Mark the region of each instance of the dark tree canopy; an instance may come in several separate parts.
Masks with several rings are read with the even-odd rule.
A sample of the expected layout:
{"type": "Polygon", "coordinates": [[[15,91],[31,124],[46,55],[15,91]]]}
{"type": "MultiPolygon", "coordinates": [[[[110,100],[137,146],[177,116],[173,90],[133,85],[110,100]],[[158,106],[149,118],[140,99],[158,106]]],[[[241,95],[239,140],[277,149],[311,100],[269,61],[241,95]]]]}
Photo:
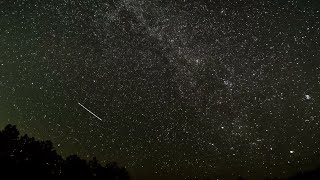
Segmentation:
{"type": "Polygon", "coordinates": [[[59,155],[57,153],[51,141],[38,141],[27,135],[21,136],[15,125],[8,124],[0,133],[0,168],[2,177],[68,177],[72,178],[76,177],[87,178],[94,177],[98,179],[107,179],[128,180],[130,177],[126,169],[119,167],[116,163],[112,163],[102,166],[95,157],[88,162],[75,155],[71,155],[64,159],[59,155]]]}
{"type": "Polygon", "coordinates": [[[291,180],[319,180],[320,178],[320,168],[318,168],[316,169],[311,171],[301,172],[290,178],[288,179],[291,180]]]}
{"type": "MultiPolygon", "coordinates": [[[[8,124],[0,133],[0,167],[1,177],[12,177],[10,178],[19,177],[51,177],[84,178],[104,179],[111,180],[129,180],[130,178],[128,171],[124,167],[119,167],[116,162],[109,163],[104,166],[100,164],[96,157],[93,157],[92,160],[87,161],[76,155],[70,155],[64,159],[57,153],[51,141],[39,141],[34,138],[27,135],[21,136],[15,125],[8,124]]],[[[319,168],[312,171],[302,172],[286,179],[290,180],[316,180],[320,179],[320,168],[319,168]]],[[[272,180],[285,180],[281,179],[265,178],[272,180]]],[[[246,179],[240,176],[239,175],[238,180],[246,179]]]]}

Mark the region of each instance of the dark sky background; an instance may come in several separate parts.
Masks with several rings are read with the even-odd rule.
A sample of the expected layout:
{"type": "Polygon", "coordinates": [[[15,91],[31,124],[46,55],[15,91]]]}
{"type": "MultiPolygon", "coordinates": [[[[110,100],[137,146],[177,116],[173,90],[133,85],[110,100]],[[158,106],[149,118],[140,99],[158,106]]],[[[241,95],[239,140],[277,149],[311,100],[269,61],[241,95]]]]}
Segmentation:
{"type": "Polygon", "coordinates": [[[77,153],[84,158],[96,156],[103,162],[116,161],[127,168],[136,179],[156,178],[217,177],[224,179],[234,178],[240,175],[254,179],[261,179],[266,176],[274,177],[291,175],[301,170],[311,169],[320,166],[320,1],[294,0],[287,1],[273,0],[220,0],[186,1],[168,0],[47,0],[0,0],[0,128],[9,123],[16,124],[21,131],[41,139],[51,139],[59,153],[66,155],[77,153]]]}

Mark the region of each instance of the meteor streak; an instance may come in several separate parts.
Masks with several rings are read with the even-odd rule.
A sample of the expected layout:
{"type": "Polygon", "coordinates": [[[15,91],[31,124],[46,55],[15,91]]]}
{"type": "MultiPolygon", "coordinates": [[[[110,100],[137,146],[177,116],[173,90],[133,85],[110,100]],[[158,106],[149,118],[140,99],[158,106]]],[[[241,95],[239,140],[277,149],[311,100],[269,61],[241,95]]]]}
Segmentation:
{"type": "Polygon", "coordinates": [[[80,103],[78,101],[78,104],[90,113],[94,116],[101,121],[103,121],[103,120],[91,111],[84,106],[80,103]]]}

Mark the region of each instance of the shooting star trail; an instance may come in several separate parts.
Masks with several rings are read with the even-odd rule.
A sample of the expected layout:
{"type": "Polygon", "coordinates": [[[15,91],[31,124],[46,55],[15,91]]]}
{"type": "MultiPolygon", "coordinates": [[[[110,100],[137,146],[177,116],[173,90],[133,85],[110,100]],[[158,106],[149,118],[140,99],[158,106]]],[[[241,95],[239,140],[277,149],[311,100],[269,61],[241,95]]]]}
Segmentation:
{"type": "Polygon", "coordinates": [[[101,118],[96,115],[91,111],[84,106],[82,104],[78,102],[78,104],[90,113],[94,116],[101,121],[103,121],[101,118]]]}

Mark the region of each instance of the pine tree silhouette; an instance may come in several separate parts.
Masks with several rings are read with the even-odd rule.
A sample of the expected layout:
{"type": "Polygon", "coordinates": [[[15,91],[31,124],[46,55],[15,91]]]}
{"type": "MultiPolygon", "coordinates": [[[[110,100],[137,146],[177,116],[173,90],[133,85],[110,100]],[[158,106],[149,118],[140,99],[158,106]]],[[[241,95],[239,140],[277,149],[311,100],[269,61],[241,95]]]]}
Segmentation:
{"type": "Polygon", "coordinates": [[[129,180],[130,177],[126,169],[120,167],[115,163],[111,163],[105,166],[102,166],[95,157],[88,162],[75,155],[68,156],[65,160],[59,155],[57,153],[51,141],[38,141],[33,138],[26,135],[20,137],[20,133],[15,126],[8,124],[0,133],[0,169],[2,177],[8,177],[12,178],[19,177],[58,177],[81,178],[87,178],[106,179],[129,180]]]}

